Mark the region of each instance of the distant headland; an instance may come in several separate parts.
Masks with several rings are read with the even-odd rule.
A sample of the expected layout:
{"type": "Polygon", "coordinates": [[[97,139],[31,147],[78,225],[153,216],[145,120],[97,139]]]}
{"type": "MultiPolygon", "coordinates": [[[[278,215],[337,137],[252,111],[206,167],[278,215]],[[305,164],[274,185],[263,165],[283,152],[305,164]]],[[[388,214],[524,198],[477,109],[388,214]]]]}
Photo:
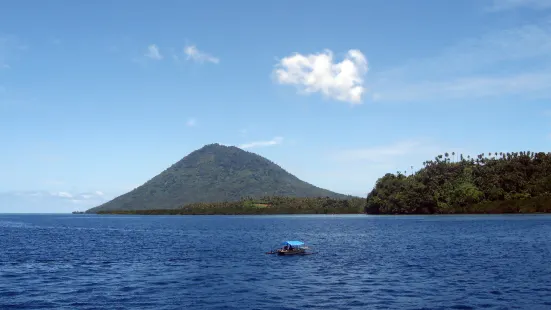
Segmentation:
{"type": "Polygon", "coordinates": [[[97,207],[87,210],[86,213],[109,214],[179,214],[183,215],[218,214],[444,214],[551,213],[551,153],[537,152],[496,153],[480,154],[474,158],[453,153],[446,153],[423,163],[423,168],[409,175],[405,172],[389,173],[380,178],[366,198],[344,195],[320,188],[301,180],[262,156],[233,147],[211,144],[191,153],[141,186],[97,207]]]}

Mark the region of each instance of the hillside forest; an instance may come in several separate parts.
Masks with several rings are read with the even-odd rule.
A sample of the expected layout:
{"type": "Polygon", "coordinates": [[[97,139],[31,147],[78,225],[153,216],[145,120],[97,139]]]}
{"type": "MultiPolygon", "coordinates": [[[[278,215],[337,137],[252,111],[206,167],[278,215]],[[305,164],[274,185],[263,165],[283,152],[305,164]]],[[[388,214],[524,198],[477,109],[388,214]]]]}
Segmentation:
{"type": "Polygon", "coordinates": [[[551,211],[551,153],[526,151],[510,153],[492,152],[474,157],[446,153],[423,163],[423,169],[409,175],[405,173],[386,174],[377,181],[375,187],[367,196],[365,212],[371,214],[446,214],[469,213],[527,213],[551,211]]]}

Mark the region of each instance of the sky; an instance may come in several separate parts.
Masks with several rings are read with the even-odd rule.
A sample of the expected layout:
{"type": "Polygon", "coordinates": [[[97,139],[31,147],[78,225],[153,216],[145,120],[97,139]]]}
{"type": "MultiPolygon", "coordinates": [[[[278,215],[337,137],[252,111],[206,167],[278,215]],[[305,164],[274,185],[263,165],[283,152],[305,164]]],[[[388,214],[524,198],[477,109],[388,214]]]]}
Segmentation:
{"type": "Polygon", "coordinates": [[[237,146],[268,158],[306,182],[341,193],[365,196],[386,172],[419,170],[423,162],[445,152],[472,155],[484,152],[550,151],[551,129],[551,0],[541,0],[385,1],[252,1],[132,1],[6,0],[0,4],[0,213],[51,213],[84,210],[125,193],[142,184],[194,150],[211,143],[237,146]]]}

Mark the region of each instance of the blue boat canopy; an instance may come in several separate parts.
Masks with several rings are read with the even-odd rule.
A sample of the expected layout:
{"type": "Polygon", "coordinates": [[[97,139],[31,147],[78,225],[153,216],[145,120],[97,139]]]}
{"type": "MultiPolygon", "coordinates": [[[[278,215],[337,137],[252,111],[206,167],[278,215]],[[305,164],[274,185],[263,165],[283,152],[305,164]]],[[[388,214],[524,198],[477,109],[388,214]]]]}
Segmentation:
{"type": "Polygon", "coordinates": [[[304,243],[300,241],[286,241],[282,243],[284,244],[283,245],[299,246],[304,245],[304,243]]]}

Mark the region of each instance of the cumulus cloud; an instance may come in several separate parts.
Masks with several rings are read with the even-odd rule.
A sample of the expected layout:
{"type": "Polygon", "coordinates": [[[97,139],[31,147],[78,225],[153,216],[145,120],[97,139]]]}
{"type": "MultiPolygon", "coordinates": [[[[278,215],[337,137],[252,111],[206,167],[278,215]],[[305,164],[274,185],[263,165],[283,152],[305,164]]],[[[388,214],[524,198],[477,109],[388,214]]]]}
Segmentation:
{"type": "Polygon", "coordinates": [[[209,62],[217,64],[220,62],[219,58],[213,56],[199,50],[197,48],[195,45],[189,45],[185,47],[184,48],[184,54],[187,55],[187,59],[190,60],[201,63],[205,62],[209,62]]]}
{"type": "Polygon", "coordinates": [[[156,44],[152,44],[148,46],[147,53],[144,55],[147,57],[155,60],[159,60],[163,59],[163,57],[160,53],[160,51],[156,44]]]}
{"type": "Polygon", "coordinates": [[[278,145],[282,143],[284,138],[280,137],[276,137],[272,139],[267,141],[256,141],[243,144],[240,145],[239,148],[245,149],[249,148],[262,147],[278,145]]]}
{"type": "Polygon", "coordinates": [[[303,55],[298,53],[284,58],[277,64],[273,72],[278,83],[296,86],[301,92],[308,93],[321,93],[325,96],[339,101],[348,102],[354,104],[360,104],[363,96],[366,90],[364,86],[364,78],[368,70],[368,63],[361,51],[354,49],[348,51],[342,62],[334,62],[332,51],[326,50],[322,53],[303,55]]]}

